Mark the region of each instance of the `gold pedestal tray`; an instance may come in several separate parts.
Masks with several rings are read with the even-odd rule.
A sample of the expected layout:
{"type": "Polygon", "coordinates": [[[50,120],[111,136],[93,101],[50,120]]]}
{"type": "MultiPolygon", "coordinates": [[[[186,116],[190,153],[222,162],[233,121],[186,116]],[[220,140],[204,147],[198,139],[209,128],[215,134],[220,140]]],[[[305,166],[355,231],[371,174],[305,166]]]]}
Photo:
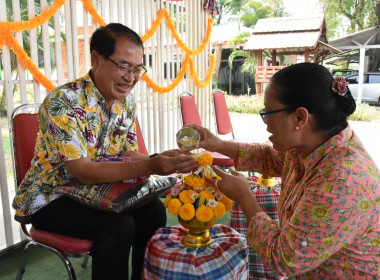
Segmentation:
{"type": "Polygon", "coordinates": [[[273,186],[277,185],[276,179],[273,177],[268,176],[260,174],[260,175],[257,182],[258,185],[267,186],[273,186]]]}
{"type": "Polygon", "coordinates": [[[195,217],[193,219],[186,221],[182,219],[178,215],[178,220],[181,225],[186,228],[186,230],[181,240],[182,244],[185,246],[195,248],[199,248],[207,246],[213,242],[210,236],[209,230],[215,223],[216,219],[215,217],[208,222],[202,222],[198,221],[195,217]]]}

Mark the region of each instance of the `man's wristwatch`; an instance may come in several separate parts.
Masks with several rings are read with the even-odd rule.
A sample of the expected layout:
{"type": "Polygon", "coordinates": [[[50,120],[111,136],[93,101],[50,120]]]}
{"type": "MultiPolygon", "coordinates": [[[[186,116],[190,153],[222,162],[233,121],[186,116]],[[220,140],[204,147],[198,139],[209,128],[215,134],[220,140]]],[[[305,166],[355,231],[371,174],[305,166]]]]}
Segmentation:
{"type": "Polygon", "coordinates": [[[158,155],[158,153],[154,153],[154,154],[149,155],[149,158],[152,158],[158,155]]]}

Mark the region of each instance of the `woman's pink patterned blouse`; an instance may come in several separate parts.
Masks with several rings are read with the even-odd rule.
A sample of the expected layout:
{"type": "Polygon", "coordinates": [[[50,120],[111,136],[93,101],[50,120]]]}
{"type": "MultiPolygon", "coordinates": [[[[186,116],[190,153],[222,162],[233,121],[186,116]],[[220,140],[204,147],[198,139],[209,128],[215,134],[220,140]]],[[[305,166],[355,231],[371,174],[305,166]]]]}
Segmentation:
{"type": "Polygon", "coordinates": [[[235,169],[253,171],[273,176],[281,176],[282,180],[281,193],[278,206],[280,225],[275,224],[264,212],[257,213],[250,221],[246,239],[263,261],[279,275],[295,276],[299,279],[378,279],[380,274],[380,172],[354,132],[349,127],[330,139],[306,157],[301,156],[295,149],[285,153],[274,151],[269,145],[249,144],[240,144],[239,157],[235,169]]]}

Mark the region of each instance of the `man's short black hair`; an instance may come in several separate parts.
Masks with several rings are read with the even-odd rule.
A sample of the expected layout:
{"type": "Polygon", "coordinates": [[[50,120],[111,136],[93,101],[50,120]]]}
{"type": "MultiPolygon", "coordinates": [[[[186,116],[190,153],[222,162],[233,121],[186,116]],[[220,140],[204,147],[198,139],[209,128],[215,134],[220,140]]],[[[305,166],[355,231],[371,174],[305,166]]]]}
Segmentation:
{"type": "Polygon", "coordinates": [[[93,34],[91,38],[90,45],[90,52],[95,50],[102,55],[107,58],[113,54],[115,50],[116,39],[119,35],[127,38],[133,42],[137,45],[142,47],[144,49],[143,43],[140,36],[134,31],[128,27],[122,24],[118,23],[111,23],[103,27],[98,28],[93,34]]]}

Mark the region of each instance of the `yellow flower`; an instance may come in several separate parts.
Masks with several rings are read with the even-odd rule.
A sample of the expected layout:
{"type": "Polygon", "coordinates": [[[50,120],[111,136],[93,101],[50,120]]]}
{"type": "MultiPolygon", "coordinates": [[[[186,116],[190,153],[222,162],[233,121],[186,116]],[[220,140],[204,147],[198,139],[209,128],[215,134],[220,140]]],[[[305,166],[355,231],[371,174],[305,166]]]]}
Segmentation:
{"type": "Polygon", "coordinates": [[[62,154],[66,155],[70,158],[79,158],[81,154],[81,153],[77,146],[70,144],[63,144],[60,148],[60,149],[62,152],[62,154]]]}
{"type": "Polygon", "coordinates": [[[190,220],[194,217],[195,213],[195,209],[192,203],[186,203],[180,207],[179,210],[179,215],[182,219],[186,221],[190,220]]]}
{"type": "Polygon", "coordinates": [[[348,225],[344,225],[342,228],[343,231],[348,231],[349,230],[349,226],[348,225]]]}
{"type": "Polygon", "coordinates": [[[324,184],[322,188],[323,192],[331,192],[332,188],[332,185],[328,182],[324,184]]]}
{"type": "Polygon", "coordinates": [[[209,199],[215,199],[215,198],[210,192],[206,191],[202,191],[199,193],[199,197],[204,196],[208,202],[209,199]]]}
{"type": "Polygon", "coordinates": [[[323,146],[319,148],[318,151],[317,150],[319,156],[323,156],[325,153],[325,147],[323,146]]]}
{"type": "Polygon", "coordinates": [[[380,246],[380,238],[374,237],[370,239],[369,242],[369,246],[376,247],[380,246]]]}
{"type": "Polygon", "coordinates": [[[295,235],[294,230],[290,230],[288,234],[288,238],[292,241],[296,240],[295,239],[295,235]]]}
{"type": "Polygon", "coordinates": [[[225,208],[224,204],[218,201],[216,206],[213,210],[216,218],[218,218],[223,217],[226,211],[225,212],[225,208]]]}
{"type": "Polygon", "coordinates": [[[350,263],[344,262],[342,264],[343,269],[344,268],[352,269],[353,267],[350,263]]]}
{"type": "Polygon", "coordinates": [[[324,205],[317,205],[311,208],[311,215],[314,220],[318,222],[326,222],[330,217],[330,210],[324,205]]]}
{"type": "Polygon", "coordinates": [[[271,257],[271,252],[268,248],[266,251],[266,255],[269,260],[271,257]]]}
{"type": "Polygon", "coordinates": [[[295,225],[299,225],[299,223],[298,214],[296,213],[294,213],[291,218],[291,222],[295,224],[295,225]]]}
{"type": "Polygon", "coordinates": [[[322,243],[327,246],[331,246],[334,242],[334,240],[335,242],[334,237],[328,237],[324,239],[323,239],[322,243]]]}
{"type": "Polygon", "coordinates": [[[354,167],[355,165],[353,161],[351,160],[345,160],[343,163],[344,166],[349,167],[354,167]]]}
{"type": "Polygon", "coordinates": [[[380,179],[378,177],[377,175],[376,168],[372,165],[368,165],[366,166],[369,174],[371,178],[371,179],[376,181],[380,179]]]}
{"type": "Polygon", "coordinates": [[[196,218],[201,222],[207,222],[209,221],[214,217],[213,210],[209,207],[205,205],[201,205],[196,211],[196,218]]]}
{"type": "Polygon", "coordinates": [[[327,251],[322,253],[318,256],[318,258],[321,262],[322,261],[326,260],[329,256],[331,254],[327,251]]]}
{"type": "Polygon", "coordinates": [[[196,192],[195,191],[190,189],[188,190],[182,190],[179,194],[179,198],[181,202],[185,204],[186,203],[192,203],[195,201],[192,199],[192,195],[196,192]]]}
{"type": "Polygon", "coordinates": [[[191,174],[187,176],[184,179],[185,184],[190,187],[194,188],[198,187],[202,187],[206,185],[205,179],[200,177],[199,175],[191,174]]]}
{"type": "Polygon", "coordinates": [[[293,262],[291,254],[288,252],[282,252],[282,258],[287,266],[291,266],[289,267],[293,266],[293,262]]]}
{"type": "Polygon", "coordinates": [[[357,148],[358,143],[354,140],[352,139],[348,141],[349,146],[354,147],[352,148],[357,148]]]}
{"type": "Polygon", "coordinates": [[[364,212],[369,210],[371,205],[371,203],[369,199],[367,198],[362,198],[358,203],[358,207],[361,212],[364,212]]]}
{"type": "Polygon", "coordinates": [[[166,197],[164,203],[164,207],[166,207],[167,209],[169,201],[174,197],[171,196],[173,195],[169,193],[166,197]]]}
{"type": "Polygon", "coordinates": [[[209,153],[205,153],[197,159],[198,163],[198,166],[211,166],[213,161],[212,155],[209,153]]]}
{"type": "Polygon", "coordinates": [[[179,208],[183,205],[182,204],[179,199],[175,198],[173,199],[171,199],[168,204],[168,211],[171,215],[176,216],[177,216],[179,212],[179,208]]]}
{"type": "Polygon", "coordinates": [[[329,167],[326,167],[324,171],[327,176],[328,176],[332,173],[333,169],[333,167],[331,166],[327,166],[329,167]]]}
{"type": "Polygon", "coordinates": [[[375,206],[379,206],[380,204],[380,196],[376,197],[375,197],[373,201],[375,205],[375,206]]]}
{"type": "Polygon", "coordinates": [[[253,249],[257,254],[259,250],[259,243],[258,245],[257,241],[254,241],[251,245],[253,249]]]}
{"type": "Polygon", "coordinates": [[[225,207],[225,211],[227,212],[231,210],[232,208],[232,200],[226,196],[224,195],[221,201],[224,205],[225,207]]]}
{"type": "Polygon", "coordinates": [[[58,117],[53,117],[53,120],[56,125],[60,127],[61,127],[68,123],[69,117],[68,115],[61,115],[58,117]]]}

